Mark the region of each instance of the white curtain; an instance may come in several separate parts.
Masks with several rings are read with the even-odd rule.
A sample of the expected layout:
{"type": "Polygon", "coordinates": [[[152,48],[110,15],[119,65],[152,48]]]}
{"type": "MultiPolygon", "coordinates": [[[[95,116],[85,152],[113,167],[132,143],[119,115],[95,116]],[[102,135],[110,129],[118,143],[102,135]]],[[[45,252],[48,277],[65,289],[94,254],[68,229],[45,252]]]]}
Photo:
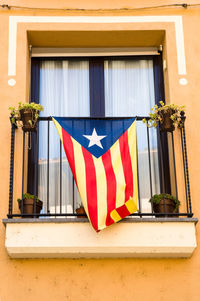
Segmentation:
{"type": "MultiPolygon", "coordinates": [[[[40,104],[44,105],[44,110],[39,116],[66,116],[70,117],[81,116],[89,116],[89,65],[88,61],[69,61],[65,60],[61,61],[56,61],[46,60],[41,62],[40,75],[40,104]]],[[[51,213],[60,213],[60,140],[56,129],[51,120],[50,125],[50,143],[49,186],[49,208],[51,213]]],[[[44,213],[47,209],[47,150],[47,122],[41,120],[39,130],[39,180],[38,191],[39,197],[44,203],[44,213]]],[[[73,209],[73,194],[75,199],[75,204],[80,203],[80,198],[76,186],[73,182],[72,175],[62,146],[62,204],[61,209],[63,214],[66,212],[71,213],[73,209]]]]}
{"type": "MultiPolygon", "coordinates": [[[[155,104],[154,86],[153,67],[153,60],[107,60],[104,64],[105,97],[105,106],[106,116],[147,116],[151,109],[155,104]]],[[[139,176],[140,190],[140,195],[144,212],[146,211],[150,212],[150,205],[148,201],[151,195],[150,192],[150,180],[148,156],[147,133],[146,125],[139,121],[137,123],[137,135],[139,176]]],[[[160,190],[158,166],[157,138],[155,129],[149,129],[150,143],[151,170],[152,176],[152,187],[153,193],[159,193],[160,190]]]]}

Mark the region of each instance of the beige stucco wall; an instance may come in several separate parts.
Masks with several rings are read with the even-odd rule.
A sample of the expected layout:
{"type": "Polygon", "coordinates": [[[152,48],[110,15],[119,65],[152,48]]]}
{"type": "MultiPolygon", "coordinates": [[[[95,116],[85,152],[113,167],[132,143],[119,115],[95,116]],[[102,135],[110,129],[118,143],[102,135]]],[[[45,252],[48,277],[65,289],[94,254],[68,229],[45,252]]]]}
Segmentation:
{"type": "MultiPolygon", "coordinates": [[[[9,163],[10,151],[10,126],[8,118],[8,106],[17,104],[21,100],[27,100],[29,92],[29,68],[27,46],[28,46],[27,31],[33,31],[29,36],[29,40],[37,46],[43,46],[42,42],[49,46],[57,46],[56,44],[50,45],[48,33],[37,35],[37,31],[70,31],[73,38],[73,32],[86,31],[86,36],[92,35],[87,31],[105,31],[128,32],[121,43],[128,46],[133,46],[134,42],[130,39],[131,31],[151,31],[144,43],[140,33],[135,40],[138,46],[146,46],[146,43],[160,43],[160,38],[165,46],[164,53],[167,63],[167,69],[165,73],[165,87],[167,101],[186,105],[187,120],[186,124],[191,191],[194,216],[199,217],[200,208],[199,201],[200,188],[199,181],[200,162],[199,151],[200,132],[198,128],[200,102],[199,82],[200,66],[199,56],[200,50],[200,43],[198,37],[200,26],[200,7],[194,7],[186,9],[176,7],[145,10],[113,10],[125,7],[129,8],[133,7],[133,1],[103,1],[58,1],[42,0],[40,1],[2,1],[6,4],[37,7],[75,8],[71,11],[66,11],[5,9],[0,9],[0,99],[1,103],[0,120],[0,143],[1,147],[0,166],[0,179],[1,200],[0,219],[5,218],[8,210],[9,163]],[[178,74],[174,24],[166,22],[153,23],[101,24],[93,24],[92,29],[90,24],[54,24],[20,23],[17,32],[17,47],[16,76],[8,76],[9,16],[23,16],[71,16],[150,16],[183,16],[183,24],[187,73],[183,76],[178,74]],[[178,80],[183,77],[187,79],[188,84],[184,86],[180,85],[178,80]],[[13,77],[16,81],[16,85],[12,87],[8,85],[8,80],[13,77]],[[76,8],[84,8],[84,11],[77,11],[76,8]],[[166,35],[158,33],[164,30],[166,35]]],[[[93,301],[108,300],[112,301],[125,300],[160,300],[195,301],[200,299],[199,283],[200,277],[200,253],[199,246],[190,259],[84,259],[20,260],[9,259],[5,249],[5,228],[0,222],[0,301],[25,300],[89,300],[93,301]]],[[[16,152],[15,161],[14,200],[20,195],[21,185],[20,177],[21,171],[21,154],[16,152]]],[[[84,34],[79,46],[107,46],[97,40],[84,39],[84,34]]],[[[157,5],[158,1],[141,1],[134,2],[134,7],[157,5]]],[[[183,194],[183,178],[179,176],[179,195],[183,194]]],[[[171,4],[175,1],[159,1],[159,4],[171,4]]],[[[59,39],[61,44],[67,33],[62,33],[59,39]]],[[[18,146],[21,140],[20,131],[16,137],[18,146]]],[[[199,241],[199,227],[197,223],[197,244],[199,241]]],[[[114,39],[110,46],[121,46],[115,44],[118,40],[114,39]]],[[[193,3],[198,1],[187,1],[193,3]]]]}

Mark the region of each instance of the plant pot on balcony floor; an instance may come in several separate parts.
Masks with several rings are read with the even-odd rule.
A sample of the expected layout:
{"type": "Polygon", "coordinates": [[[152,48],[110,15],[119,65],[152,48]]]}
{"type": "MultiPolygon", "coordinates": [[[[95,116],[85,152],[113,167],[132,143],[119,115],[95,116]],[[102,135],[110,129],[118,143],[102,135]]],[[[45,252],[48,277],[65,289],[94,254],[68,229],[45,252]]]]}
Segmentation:
{"type": "MultiPolygon", "coordinates": [[[[37,199],[35,207],[34,209],[34,204],[35,200],[33,199],[23,199],[23,200],[19,202],[19,207],[21,214],[25,214],[27,215],[22,217],[25,218],[31,218],[35,216],[33,216],[36,212],[36,214],[40,214],[41,208],[42,210],[43,202],[37,199]],[[35,209],[35,213],[34,210],[35,209]]],[[[37,218],[40,216],[36,216],[37,218]]]]}
{"type": "Polygon", "coordinates": [[[76,209],[76,213],[78,214],[82,214],[79,216],[76,217],[79,218],[87,217],[84,207],[80,207],[76,209]]]}
{"type": "Polygon", "coordinates": [[[153,212],[156,213],[163,213],[162,215],[156,216],[159,217],[174,217],[176,216],[168,215],[170,213],[177,213],[178,211],[178,209],[176,205],[173,200],[165,198],[161,200],[159,204],[157,204],[153,203],[153,212]]]}

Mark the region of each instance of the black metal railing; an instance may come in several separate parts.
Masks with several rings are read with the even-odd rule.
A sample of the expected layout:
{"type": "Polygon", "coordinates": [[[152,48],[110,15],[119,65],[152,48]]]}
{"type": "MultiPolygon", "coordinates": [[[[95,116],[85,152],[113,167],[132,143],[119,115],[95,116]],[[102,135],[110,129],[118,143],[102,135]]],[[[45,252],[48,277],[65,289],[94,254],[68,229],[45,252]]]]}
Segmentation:
{"type": "MultiPolygon", "coordinates": [[[[19,145],[15,146],[15,136],[16,126],[11,122],[11,137],[10,170],[9,201],[8,218],[19,217],[75,217],[79,216],[75,210],[77,206],[75,198],[76,191],[74,181],[71,181],[72,188],[70,197],[67,202],[63,197],[63,166],[67,164],[63,154],[62,145],[60,140],[58,146],[58,159],[52,159],[50,155],[51,145],[55,141],[51,141],[51,127],[52,117],[40,117],[38,122],[39,124],[36,132],[30,133],[26,133],[22,132],[23,138],[23,146],[19,145]],[[14,172],[14,156],[16,147],[22,151],[22,160],[21,199],[25,191],[40,196],[41,184],[43,187],[43,209],[40,213],[36,213],[36,204],[34,204],[34,212],[32,215],[19,212],[18,208],[14,210],[13,202],[14,172]],[[42,143],[46,144],[45,164],[46,174],[44,184],[38,178],[39,169],[41,168],[39,160],[39,140],[40,124],[46,124],[46,135],[42,138],[42,143]],[[59,176],[53,178],[60,190],[53,201],[50,193],[50,179],[52,183],[52,175],[50,175],[51,165],[56,163],[59,176]],[[27,171],[25,162],[28,153],[29,159],[29,165],[27,171]],[[24,184],[28,182],[29,192],[24,184]]],[[[185,119],[184,112],[182,112],[183,127],[174,132],[164,133],[159,130],[151,129],[142,123],[143,117],[148,121],[150,117],[142,116],[136,116],[137,126],[142,128],[142,134],[143,144],[147,146],[141,150],[139,144],[137,143],[138,181],[138,189],[139,209],[137,213],[132,214],[132,216],[143,217],[148,217],[163,216],[163,213],[153,213],[152,204],[147,201],[154,193],[170,193],[178,197],[181,193],[181,206],[177,213],[166,213],[166,218],[179,216],[184,217],[193,217],[191,202],[189,177],[185,128],[185,119]],[[177,158],[179,162],[179,172],[177,177],[177,158]],[[183,182],[185,187],[179,186],[177,185],[183,182]],[[152,131],[154,131],[154,138],[152,141],[152,131]],[[181,181],[182,177],[185,181],[181,181]]],[[[141,135],[138,135],[137,142],[141,139],[141,135]]]]}

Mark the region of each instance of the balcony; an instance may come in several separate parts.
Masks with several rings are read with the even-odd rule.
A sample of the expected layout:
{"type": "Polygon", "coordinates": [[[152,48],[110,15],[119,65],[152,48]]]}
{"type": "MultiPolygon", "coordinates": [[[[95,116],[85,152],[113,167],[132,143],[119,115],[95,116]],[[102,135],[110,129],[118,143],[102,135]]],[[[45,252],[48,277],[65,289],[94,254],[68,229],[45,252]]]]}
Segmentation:
{"type": "Polygon", "coordinates": [[[138,187],[139,210],[116,225],[111,226],[97,234],[91,229],[87,218],[76,213],[76,209],[80,200],[70,171],[67,175],[68,191],[65,187],[66,175],[65,170],[69,169],[60,140],[54,147],[57,153],[52,155],[52,136],[52,117],[40,117],[37,132],[28,134],[20,133],[23,137],[23,144],[15,143],[15,134],[17,130],[13,124],[11,130],[10,184],[9,191],[9,203],[8,218],[3,221],[6,226],[7,235],[6,246],[9,256],[17,258],[48,257],[190,257],[196,246],[195,225],[197,221],[193,216],[190,189],[185,130],[185,116],[182,116],[184,126],[174,132],[165,133],[146,127],[142,122],[143,117],[137,117],[137,131],[138,187]],[[22,154],[21,173],[21,196],[27,191],[39,196],[43,201],[43,208],[41,213],[36,213],[36,205],[34,205],[34,213],[30,214],[20,213],[13,198],[15,172],[14,163],[15,152],[19,155],[19,150],[22,154]],[[162,192],[170,193],[176,196],[182,203],[177,213],[154,213],[149,199],[153,194],[162,192]],[[52,188],[56,180],[56,191],[52,188]],[[82,237],[86,238],[80,241],[82,237]]]}

